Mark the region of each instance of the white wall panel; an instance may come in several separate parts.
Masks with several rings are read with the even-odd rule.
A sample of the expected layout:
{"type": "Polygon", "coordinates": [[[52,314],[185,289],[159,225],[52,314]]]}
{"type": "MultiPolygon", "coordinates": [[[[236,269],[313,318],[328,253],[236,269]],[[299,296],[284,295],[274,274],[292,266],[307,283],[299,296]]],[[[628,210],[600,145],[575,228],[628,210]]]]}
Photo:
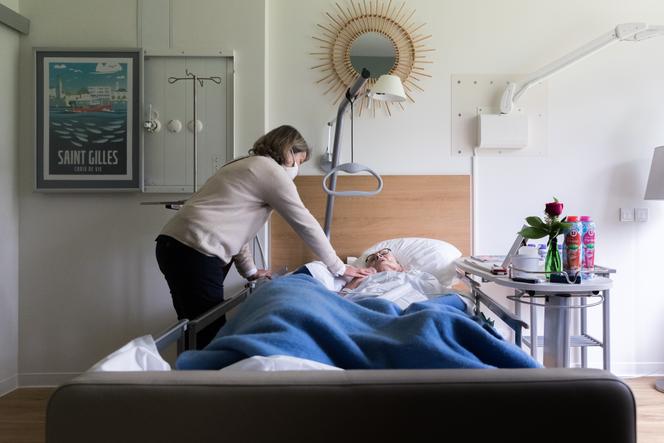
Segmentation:
{"type": "Polygon", "coordinates": [[[196,81],[197,119],[203,123],[203,128],[197,135],[197,185],[198,189],[219,168],[233,157],[233,122],[232,103],[233,63],[231,57],[161,56],[151,56],[145,56],[144,99],[144,120],[148,119],[150,105],[154,117],[163,125],[160,131],[152,133],[143,130],[144,174],[144,192],[192,192],[194,155],[193,142],[194,135],[189,126],[193,119],[193,80],[186,80],[170,83],[169,78],[183,78],[189,72],[200,77],[220,77],[220,84],[205,79],[202,86],[196,81]],[[169,132],[168,125],[171,120],[178,120],[183,127],[180,132],[169,132]]]}

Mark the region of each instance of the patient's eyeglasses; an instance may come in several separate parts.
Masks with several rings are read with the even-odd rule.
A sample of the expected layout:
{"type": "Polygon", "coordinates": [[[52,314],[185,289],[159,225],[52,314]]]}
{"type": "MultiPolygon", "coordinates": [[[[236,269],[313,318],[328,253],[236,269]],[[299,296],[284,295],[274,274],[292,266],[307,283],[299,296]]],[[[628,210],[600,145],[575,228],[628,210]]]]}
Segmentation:
{"type": "Polygon", "coordinates": [[[391,248],[385,248],[378,251],[367,256],[365,263],[369,263],[375,261],[380,257],[386,256],[387,254],[391,252],[391,248]]]}

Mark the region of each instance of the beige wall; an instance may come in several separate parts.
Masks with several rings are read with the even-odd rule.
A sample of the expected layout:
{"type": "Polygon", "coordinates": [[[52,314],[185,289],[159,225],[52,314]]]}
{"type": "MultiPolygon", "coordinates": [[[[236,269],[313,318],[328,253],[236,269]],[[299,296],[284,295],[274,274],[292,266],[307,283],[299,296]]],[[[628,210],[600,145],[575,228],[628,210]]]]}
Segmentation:
{"type": "MultiPolygon", "coordinates": [[[[172,213],[158,206],[139,206],[140,201],[165,199],[171,196],[112,193],[33,193],[34,168],[33,139],[33,70],[32,47],[137,47],[138,0],[21,0],[22,13],[32,20],[32,33],[21,41],[21,91],[20,202],[22,215],[20,271],[21,294],[19,371],[21,384],[57,383],[74,373],[82,371],[135,336],[159,332],[176,320],[168,289],[154,259],[154,238],[172,213]]],[[[173,27],[173,46],[180,48],[231,48],[236,50],[236,136],[238,152],[246,152],[249,141],[253,141],[264,129],[264,4],[263,0],[218,2],[198,0],[195,8],[187,0],[175,0],[174,4],[173,27]]]]}
{"type": "MultiPolygon", "coordinates": [[[[0,396],[16,387],[18,367],[18,334],[19,288],[18,280],[19,230],[17,137],[18,121],[18,93],[19,33],[5,26],[0,24],[0,98],[0,237],[2,244],[0,248],[0,309],[0,396]]],[[[18,0],[2,0],[0,3],[18,12],[18,0]]]]}

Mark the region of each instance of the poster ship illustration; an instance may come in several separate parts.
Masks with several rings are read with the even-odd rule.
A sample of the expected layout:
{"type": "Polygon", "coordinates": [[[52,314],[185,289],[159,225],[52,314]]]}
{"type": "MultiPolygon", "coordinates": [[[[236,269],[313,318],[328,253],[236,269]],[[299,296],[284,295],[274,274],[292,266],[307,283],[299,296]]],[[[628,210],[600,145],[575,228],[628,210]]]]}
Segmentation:
{"type": "Polygon", "coordinates": [[[110,62],[58,61],[48,64],[48,118],[47,123],[49,142],[49,173],[55,175],[122,175],[127,173],[129,152],[127,136],[128,116],[128,105],[131,99],[131,93],[127,87],[127,63],[110,62]]]}

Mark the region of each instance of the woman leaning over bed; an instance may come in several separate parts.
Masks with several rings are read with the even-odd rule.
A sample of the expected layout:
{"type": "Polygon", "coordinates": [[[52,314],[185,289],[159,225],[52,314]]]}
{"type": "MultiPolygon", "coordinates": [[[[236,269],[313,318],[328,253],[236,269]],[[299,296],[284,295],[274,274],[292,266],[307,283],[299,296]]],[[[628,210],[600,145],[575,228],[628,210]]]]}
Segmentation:
{"type": "MultiPolygon", "coordinates": [[[[193,195],[164,227],[157,238],[156,255],[159,266],[167,281],[178,318],[192,319],[223,301],[223,282],[233,262],[242,276],[250,280],[271,276],[270,270],[256,269],[248,244],[267,221],[273,209],[284,218],[334,275],[353,277],[364,275],[367,271],[343,265],[317,221],[302,203],[293,181],[301,164],[310,158],[310,149],[301,134],[291,126],[284,125],[270,131],[256,141],[248,156],[229,162],[221,168],[193,195]]],[[[197,341],[199,348],[205,346],[225,322],[223,318],[200,333],[197,341]]]]}

